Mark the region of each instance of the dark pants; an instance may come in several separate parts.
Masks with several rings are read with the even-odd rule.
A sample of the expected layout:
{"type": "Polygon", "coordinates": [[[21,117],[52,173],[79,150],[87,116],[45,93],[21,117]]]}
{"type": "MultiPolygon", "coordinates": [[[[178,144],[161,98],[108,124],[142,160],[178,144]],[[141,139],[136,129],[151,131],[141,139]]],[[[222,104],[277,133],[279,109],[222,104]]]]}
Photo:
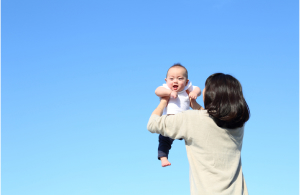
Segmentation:
{"type": "Polygon", "coordinates": [[[162,136],[160,133],[159,138],[158,155],[158,159],[160,159],[160,157],[166,157],[168,158],[169,151],[171,148],[172,142],[173,144],[174,139],[168,137],[162,136]]]}

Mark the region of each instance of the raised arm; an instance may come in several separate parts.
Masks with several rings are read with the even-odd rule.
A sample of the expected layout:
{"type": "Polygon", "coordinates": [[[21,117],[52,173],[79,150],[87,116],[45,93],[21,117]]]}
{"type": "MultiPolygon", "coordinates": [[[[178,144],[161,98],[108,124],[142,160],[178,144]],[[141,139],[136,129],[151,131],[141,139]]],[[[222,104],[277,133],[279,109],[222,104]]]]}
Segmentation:
{"type": "Polygon", "coordinates": [[[195,99],[191,99],[190,97],[190,105],[193,110],[204,110],[204,108],[200,105],[197,103],[195,99]]]}
{"type": "Polygon", "coordinates": [[[162,97],[158,106],[153,112],[151,116],[154,115],[156,115],[161,116],[165,107],[167,106],[169,97],[167,96],[163,97],[162,97]]]}
{"type": "Polygon", "coordinates": [[[175,139],[186,138],[187,136],[187,132],[185,128],[185,124],[183,121],[189,120],[189,116],[188,118],[184,119],[185,112],[174,114],[176,115],[165,115],[161,116],[164,108],[167,105],[168,97],[163,97],[165,98],[161,98],[161,100],[158,106],[153,112],[148,122],[147,127],[148,130],[153,133],[157,133],[170,138],[175,139]]]}
{"type": "Polygon", "coordinates": [[[161,86],[159,87],[155,90],[155,94],[160,97],[169,97],[172,91],[171,90],[161,86]]]}

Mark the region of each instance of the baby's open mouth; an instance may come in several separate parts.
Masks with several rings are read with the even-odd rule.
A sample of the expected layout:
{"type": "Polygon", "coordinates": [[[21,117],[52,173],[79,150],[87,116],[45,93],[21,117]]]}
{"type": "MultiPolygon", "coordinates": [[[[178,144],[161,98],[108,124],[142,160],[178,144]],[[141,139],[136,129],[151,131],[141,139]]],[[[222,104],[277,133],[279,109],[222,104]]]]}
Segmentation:
{"type": "Polygon", "coordinates": [[[173,85],[173,90],[177,90],[178,89],[178,85],[173,85]]]}

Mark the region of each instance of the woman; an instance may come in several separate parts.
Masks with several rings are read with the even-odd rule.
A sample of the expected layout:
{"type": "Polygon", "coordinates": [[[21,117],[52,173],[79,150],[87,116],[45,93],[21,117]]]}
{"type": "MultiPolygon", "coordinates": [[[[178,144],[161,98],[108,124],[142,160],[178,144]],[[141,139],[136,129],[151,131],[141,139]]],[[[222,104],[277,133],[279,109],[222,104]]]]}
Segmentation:
{"type": "Polygon", "coordinates": [[[250,113],[248,106],[243,96],[241,85],[238,80],[230,75],[226,75],[222,73],[212,74],[206,81],[203,93],[203,98],[205,110],[200,110],[201,106],[195,101],[191,101],[191,105],[194,110],[190,110],[173,115],[168,115],[161,116],[164,108],[166,107],[169,97],[162,98],[159,104],[150,117],[147,128],[150,132],[160,134],[175,139],[184,138],[190,167],[190,186],[192,195],[248,195],[246,184],[243,176],[241,162],[241,153],[245,122],[248,121],[250,113]]]}

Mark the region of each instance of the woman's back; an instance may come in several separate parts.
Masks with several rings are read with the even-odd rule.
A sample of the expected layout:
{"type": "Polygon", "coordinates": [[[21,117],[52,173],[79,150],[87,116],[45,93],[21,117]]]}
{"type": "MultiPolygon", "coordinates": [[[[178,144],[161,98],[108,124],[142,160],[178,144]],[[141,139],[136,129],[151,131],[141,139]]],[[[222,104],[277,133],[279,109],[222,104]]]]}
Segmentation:
{"type": "Polygon", "coordinates": [[[189,138],[186,139],[186,148],[190,166],[190,170],[191,194],[211,194],[215,195],[219,194],[225,195],[246,194],[248,193],[243,193],[245,186],[242,173],[241,160],[241,155],[242,143],[244,131],[244,127],[231,130],[218,127],[212,118],[208,115],[206,110],[200,111],[187,111],[184,116],[189,138]]]}
{"type": "Polygon", "coordinates": [[[148,125],[148,130],[154,133],[161,133],[166,136],[176,139],[182,138],[185,140],[187,155],[190,166],[190,176],[191,194],[196,195],[200,194],[207,195],[237,195],[248,194],[242,173],[241,160],[240,161],[244,127],[230,130],[218,127],[212,118],[208,115],[206,110],[190,110],[174,115],[158,117],[157,115],[151,116],[148,125]]]}

